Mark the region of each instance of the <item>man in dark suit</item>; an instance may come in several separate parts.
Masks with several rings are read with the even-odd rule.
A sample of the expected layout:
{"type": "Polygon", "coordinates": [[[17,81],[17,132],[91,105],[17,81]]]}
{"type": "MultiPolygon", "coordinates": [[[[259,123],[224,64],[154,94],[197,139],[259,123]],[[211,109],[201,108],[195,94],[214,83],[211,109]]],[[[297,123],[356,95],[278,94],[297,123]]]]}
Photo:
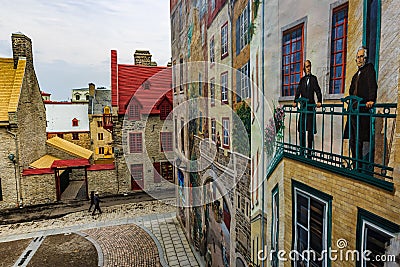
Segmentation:
{"type": "MultiPolygon", "coordinates": [[[[315,99],[315,93],[317,96],[317,101],[316,106],[317,108],[321,107],[322,103],[322,96],[320,87],[316,76],[311,74],[311,61],[306,59],[303,70],[306,74],[301,78],[296,91],[295,100],[301,97],[308,99],[307,114],[300,114],[298,124],[299,137],[300,141],[300,145],[303,149],[306,145],[305,137],[305,133],[307,130],[307,146],[310,151],[313,147],[314,135],[317,131],[316,132],[315,117],[314,109],[315,99]]],[[[293,107],[297,106],[297,102],[293,102],[293,107]]]]}
{"type": "MultiPolygon", "coordinates": [[[[360,107],[360,113],[369,113],[369,109],[373,106],[376,101],[377,95],[377,88],[376,73],[372,63],[366,63],[367,57],[367,49],[364,47],[360,47],[357,52],[356,62],[358,67],[358,71],[354,75],[352,79],[349,91],[349,95],[354,95],[362,98],[359,104],[365,104],[365,107],[360,107]]],[[[350,139],[349,141],[352,157],[356,159],[361,159],[363,156],[363,142],[370,142],[370,132],[371,120],[369,116],[359,116],[359,124],[357,129],[357,116],[351,116],[350,121],[350,139]],[[356,151],[357,147],[358,142],[358,152],[356,151]],[[357,138],[357,131],[358,133],[358,141],[357,138]]],[[[348,137],[348,129],[346,129],[345,138],[348,137]]],[[[352,107],[356,109],[356,106],[352,107]]]]}

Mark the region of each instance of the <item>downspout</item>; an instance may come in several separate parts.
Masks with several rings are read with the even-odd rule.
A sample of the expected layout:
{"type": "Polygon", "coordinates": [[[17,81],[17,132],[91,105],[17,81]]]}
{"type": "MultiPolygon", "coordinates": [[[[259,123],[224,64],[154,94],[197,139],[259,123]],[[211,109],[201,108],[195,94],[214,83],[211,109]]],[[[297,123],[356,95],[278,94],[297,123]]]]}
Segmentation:
{"type": "MultiPolygon", "coordinates": [[[[18,207],[22,208],[23,207],[23,203],[21,195],[20,178],[20,174],[18,171],[18,177],[17,174],[17,170],[16,172],[17,166],[19,171],[19,167],[18,160],[14,159],[13,160],[14,170],[15,174],[16,186],[16,195],[17,203],[18,207]],[[15,165],[17,164],[18,166],[15,165]]],[[[13,137],[15,141],[15,145],[16,153],[15,157],[18,158],[18,153],[17,135],[9,130],[7,128],[7,133],[8,133],[13,136],[13,137]]]]}
{"type": "MultiPolygon", "coordinates": [[[[264,53],[265,42],[264,38],[265,26],[265,18],[264,20],[265,12],[265,1],[262,1],[262,14],[261,18],[262,22],[261,40],[261,44],[262,60],[261,59],[262,68],[261,75],[262,73],[261,83],[263,100],[262,103],[262,109],[261,107],[262,113],[262,146],[264,146],[265,134],[264,128],[265,122],[265,97],[264,69],[265,51],[264,53]]],[[[265,174],[265,168],[264,163],[265,165],[264,149],[262,149],[261,158],[262,166],[261,164],[262,169],[261,171],[262,181],[261,206],[262,204],[261,225],[261,249],[263,250],[265,246],[264,234],[265,232],[264,226],[265,222],[264,214],[265,210],[264,206],[265,190],[264,186],[265,174]]],[[[265,261],[262,261],[260,266],[265,267],[265,261]]]]}

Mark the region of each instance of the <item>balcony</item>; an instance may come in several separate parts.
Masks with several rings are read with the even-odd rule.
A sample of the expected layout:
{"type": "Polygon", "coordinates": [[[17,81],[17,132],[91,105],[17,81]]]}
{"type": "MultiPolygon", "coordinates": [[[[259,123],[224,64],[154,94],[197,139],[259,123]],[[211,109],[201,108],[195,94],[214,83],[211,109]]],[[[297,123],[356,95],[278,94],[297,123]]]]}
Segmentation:
{"type": "Polygon", "coordinates": [[[270,165],[269,174],[282,157],[293,159],[341,174],[347,177],[362,181],[389,191],[394,191],[392,178],[393,168],[390,163],[390,153],[395,127],[397,104],[375,104],[371,109],[367,109],[361,102],[361,98],[354,96],[343,98],[341,104],[325,104],[318,108],[313,104],[308,104],[308,100],[304,98],[298,98],[297,108],[290,105],[282,106],[285,115],[283,125],[276,139],[276,149],[270,165]],[[302,138],[303,129],[308,129],[310,133],[315,132],[312,146],[308,145],[307,134],[302,138]],[[351,146],[348,136],[352,136],[353,141],[351,146]]]}
{"type": "Polygon", "coordinates": [[[110,132],[112,132],[113,126],[112,118],[112,114],[108,114],[104,113],[103,116],[103,123],[102,121],[103,128],[110,132]]]}

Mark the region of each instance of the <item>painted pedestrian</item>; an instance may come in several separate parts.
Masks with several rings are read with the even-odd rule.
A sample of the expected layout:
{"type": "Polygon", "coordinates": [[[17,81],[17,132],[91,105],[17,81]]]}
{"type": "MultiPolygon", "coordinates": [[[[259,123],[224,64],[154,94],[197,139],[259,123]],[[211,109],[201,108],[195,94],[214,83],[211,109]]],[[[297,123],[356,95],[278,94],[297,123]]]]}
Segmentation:
{"type": "Polygon", "coordinates": [[[102,212],[100,207],[100,203],[101,201],[99,197],[99,193],[97,191],[94,195],[94,203],[95,207],[93,211],[92,216],[94,216],[96,211],[97,209],[101,215],[102,212]]]}

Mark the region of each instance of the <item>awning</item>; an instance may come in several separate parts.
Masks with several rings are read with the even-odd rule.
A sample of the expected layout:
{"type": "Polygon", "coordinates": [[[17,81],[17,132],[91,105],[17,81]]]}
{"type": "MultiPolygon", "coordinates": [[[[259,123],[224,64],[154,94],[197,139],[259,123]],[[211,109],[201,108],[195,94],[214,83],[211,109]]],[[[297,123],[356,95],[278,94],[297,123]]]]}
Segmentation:
{"type": "Polygon", "coordinates": [[[55,160],[51,166],[51,169],[60,169],[78,167],[86,167],[90,166],[89,160],[85,159],[70,159],[66,160],[55,160]]]}

